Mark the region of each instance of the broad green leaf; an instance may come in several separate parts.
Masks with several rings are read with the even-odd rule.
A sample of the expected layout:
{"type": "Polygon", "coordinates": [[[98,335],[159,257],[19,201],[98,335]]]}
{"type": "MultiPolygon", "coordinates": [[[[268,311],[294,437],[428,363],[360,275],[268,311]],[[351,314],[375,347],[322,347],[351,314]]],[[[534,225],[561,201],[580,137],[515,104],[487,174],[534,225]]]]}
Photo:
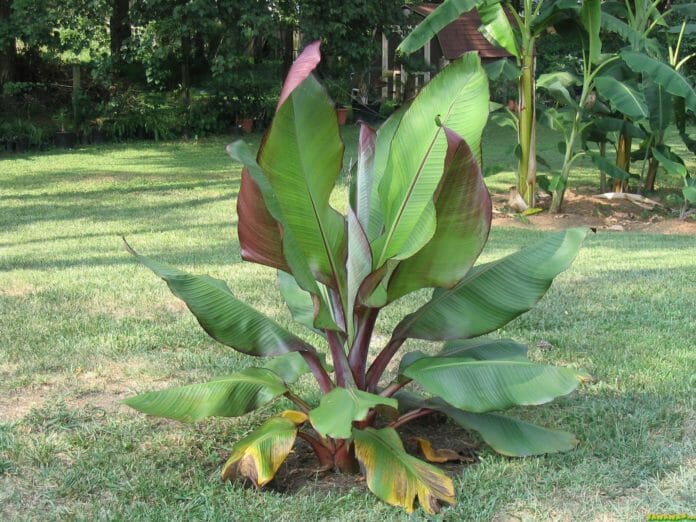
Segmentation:
{"type": "Polygon", "coordinates": [[[494,262],[477,266],[452,290],[435,290],[430,301],[413,313],[405,317],[397,326],[393,335],[396,338],[416,338],[430,340],[460,339],[474,337],[496,330],[531,308],[544,294],[549,287],[554,277],[569,267],[587,233],[587,229],[576,228],[552,234],[527,248],[494,262]]]}
{"type": "Polygon", "coordinates": [[[440,510],[438,501],[455,504],[453,482],[446,474],[436,467],[407,454],[396,431],[391,428],[376,429],[367,428],[363,430],[353,430],[356,457],[365,473],[368,487],[378,497],[389,504],[402,507],[409,513],[413,512],[416,497],[424,510],[432,515],[440,510]]]}
{"type": "Polygon", "coordinates": [[[474,360],[527,360],[527,346],[510,339],[494,339],[481,337],[474,339],[460,339],[447,341],[437,356],[446,357],[465,357],[474,360]]]}
{"type": "Polygon", "coordinates": [[[294,351],[303,352],[315,352],[314,348],[303,340],[287,331],[275,322],[247,305],[236,299],[223,281],[206,276],[195,276],[138,254],[128,247],[137,260],[146,266],[165,281],[173,293],[184,301],[206,332],[216,340],[241,352],[257,356],[274,356],[294,351]]]}
{"type": "Polygon", "coordinates": [[[683,76],[668,65],[652,58],[644,54],[632,51],[623,51],[620,56],[632,71],[641,73],[647,78],[664,87],[667,92],[685,99],[687,108],[692,112],[696,112],[696,93],[693,88],[683,76]]]}
{"type": "Polygon", "coordinates": [[[668,173],[681,176],[686,177],[688,173],[686,167],[682,164],[669,158],[664,154],[656,147],[652,147],[651,151],[654,158],[659,162],[660,166],[664,168],[668,173]]]}
{"type": "Polygon", "coordinates": [[[663,86],[648,80],[645,84],[645,95],[646,101],[649,111],[649,117],[650,127],[653,132],[664,131],[672,123],[673,109],[671,96],[667,92],[663,86]]]}
{"type": "Polygon", "coordinates": [[[696,205],[696,187],[688,185],[682,188],[682,192],[684,197],[690,204],[695,205],[696,205]]]}
{"type": "Polygon", "coordinates": [[[367,234],[368,238],[371,242],[379,236],[382,232],[384,225],[379,193],[379,185],[386,169],[392,141],[395,133],[408,107],[404,105],[395,112],[381,125],[376,134],[374,159],[373,164],[369,213],[369,222],[367,226],[362,225],[367,234]]]}
{"type": "Polygon", "coordinates": [[[612,178],[618,180],[628,180],[630,174],[606,158],[592,151],[588,151],[588,154],[592,160],[592,161],[600,170],[608,175],[612,178]]]}
{"type": "Polygon", "coordinates": [[[537,83],[537,86],[547,91],[555,100],[563,105],[570,107],[577,107],[577,103],[566,86],[558,80],[552,80],[549,78],[543,78],[547,75],[541,75],[537,83]]]}
{"type": "Polygon", "coordinates": [[[464,411],[449,405],[442,400],[436,398],[427,400],[413,393],[402,390],[394,394],[399,403],[400,412],[421,408],[430,408],[449,416],[453,421],[466,429],[478,432],[486,443],[499,453],[507,456],[520,457],[557,452],[570,451],[577,445],[577,441],[571,433],[544,428],[510,417],[495,413],[473,413],[464,411]]]}
{"type": "Polygon", "coordinates": [[[600,37],[601,21],[602,16],[601,7],[601,0],[583,0],[580,12],[580,20],[589,37],[589,58],[592,63],[596,63],[600,60],[602,42],[600,37]]]}
{"type": "Polygon", "coordinates": [[[314,303],[311,294],[302,289],[292,275],[282,271],[278,271],[277,275],[278,279],[278,287],[294,320],[299,323],[315,331],[314,320],[314,303]]]}
{"type": "MultiPolygon", "coordinates": [[[[287,391],[284,381],[273,371],[263,368],[249,368],[226,377],[217,379],[209,382],[178,387],[141,394],[125,400],[125,404],[146,414],[174,419],[184,422],[195,422],[211,416],[233,417],[243,415],[261,406],[287,391]]],[[[293,354],[301,361],[299,354],[293,354]]]]}
{"type": "Polygon", "coordinates": [[[222,469],[222,480],[233,479],[241,476],[251,480],[257,487],[261,487],[271,481],[290,452],[295,442],[297,431],[296,421],[301,420],[289,415],[284,417],[274,417],[268,420],[252,433],[235,444],[232,453],[222,469]]]}
{"type": "Polygon", "coordinates": [[[476,53],[466,53],[441,71],[432,81],[428,83],[404,115],[393,139],[386,170],[380,184],[379,190],[385,225],[385,233],[372,243],[373,266],[376,270],[389,259],[406,259],[422,248],[435,232],[435,207],[432,198],[442,176],[447,144],[442,126],[446,126],[459,135],[467,142],[473,151],[478,151],[482,132],[488,116],[488,97],[487,80],[476,53]]]}
{"type": "Polygon", "coordinates": [[[478,4],[477,9],[481,19],[482,25],[479,30],[489,42],[502,48],[515,57],[519,57],[519,51],[516,36],[510,23],[503,7],[498,1],[492,0],[488,0],[478,4]]]}
{"type": "Polygon", "coordinates": [[[562,21],[575,16],[578,11],[578,4],[577,0],[544,0],[541,6],[539,13],[531,19],[531,26],[533,35],[537,36],[544,32],[550,27],[562,21]]]}
{"type": "Polygon", "coordinates": [[[520,68],[507,58],[503,58],[498,60],[490,61],[484,64],[484,68],[489,79],[492,80],[497,80],[501,78],[509,81],[518,79],[521,74],[520,68]]]}
{"type": "Polygon", "coordinates": [[[259,153],[259,164],[272,186],[283,214],[283,223],[286,229],[291,230],[297,245],[304,256],[313,275],[324,284],[337,288],[345,277],[342,259],[345,252],[345,228],[342,216],[329,206],[329,199],[341,167],[344,147],[340,139],[334,107],[326,92],[313,76],[309,76],[291,92],[276,114],[259,153]]]}
{"type": "Polygon", "coordinates": [[[397,48],[397,52],[405,54],[410,54],[421,48],[441,31],[446,26],[455,20],[462,14],[471,10],[478,5],[478,0],[445,0],[412,31],[401,43],[397,48]]]}
{"type": "Polygon", "coordinates": [[[633,119],[642,119],[648,117],[648,111],[645,98],[640,91],[625,82],[621,82],[610,76],[600,76],[595,79],[594,83],[600,95],[607,99],[613,109],[633,119]]]}
{"type": "Polygon", "coordinates": [[[393,300],[415,290],[426,287],[452,287],[467,273],[478,257],[488,237],[492,216],[491,200],[473,152],[460,136],[445,128],[448,146],[443,177],[435,195],[436,219],[437,223],[435,233],[428,243],[414,255],[399,264],[390,280],[388,290],[389,300],[393,300]]]}
{"type": "MultiPolygon", "coordinates": [[[[293,384],[303,375],[311,371],[301,354],[297,352],[292,352],[284,355],[274,357],[268,360],[263,364],[263,368],[270,370],[277,374],[286,384],[293,384]]],[[[318,355],[325,367],[324,354],[318,355]]]]}
{"type": "Polygon", "coordinates": [[[337,387],[327,394],[322,396],[319,407],[310,411],[310,420],[315,430],[323,436],[345,439],[350,438],[353,421],[364,420],[372,408],[382,405],[396,409],[398,405],[395,399],[383,397],[359,390],[355,388],[347,388],[337,387]]]}
{"type": "Polygon", "coordinates": [[[580,374],[573,369],[542,365],[523,361],[496,360],[492,361],[476,361],[466,357],[430,357],[420,359],[404,370],[404,375],[414,380],[430,393],[441,397],[450,404],[468,411],[479,413],[502,410],[519,405],[535,405],[549,402],[576,389],[580,381],[580,374]]]}

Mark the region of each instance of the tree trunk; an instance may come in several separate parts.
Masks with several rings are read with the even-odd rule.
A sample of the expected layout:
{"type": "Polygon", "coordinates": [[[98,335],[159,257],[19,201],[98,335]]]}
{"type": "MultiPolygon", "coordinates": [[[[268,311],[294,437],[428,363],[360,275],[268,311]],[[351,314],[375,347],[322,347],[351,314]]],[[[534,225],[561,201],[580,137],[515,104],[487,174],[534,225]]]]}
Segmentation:
{"type": "Polygon", "coordinates": [[[655,183],[657,171],[658,171],[659,163],[655,158],[650,158],[648,164],[648,169],[644,187],[644,192],[655,192],[655,183]]]}
{"type": "MultiPolygon", "coordinates": [[[[606,177],[606,173],[600,169],[600,189],[601,193],[605,193],[607,190],[606,177]]],[[[599,145],[600,150],[600,154],[602,157],[606,157],[606,142],[602,141],[599,145]]]]}
{"type": "MultiPolygon", "coordinates": [[[[16,39],[12,37],[7,40],[4,46],[0,50],[0,87],[6,83],[11,82],[15,80],[15,67],[17,50],[16,47],[16,39]]],[[[11,17],[12,0],[0,0],[0,23],[7,24],[11,17]]]]}
{"type": "Polygon", "coordinates": [[[72,64],[72,97],[73,119],[75,127],[75,130],[81,122],[79,121],[81,116],[80,107],[81,78],[81,68],[79,64],[72,64]]]}
{"type": "Polygon", "coordinates": [[[522,56],[522,72],[519,82],[519,105],[518,140],[520,147],[520,155],[518,167],[518,191],[529,207],[535,207],[536,175],[536,151],[535,128],[535,90],[533,42],[522,56]]]}
{"type": "Polygon", "coordinates": [[[131,30],[129,18],[129,0],[112,0],[112,10],[110,20],[110,48],[116,69],[119,73],[123,63],[122,46],[127,39],[131,37],[131,30]]]}
{"type": "Polygon", "coordinates": [[[190,69],[191,43],[191,38],[190,33],[186,32],[182,37],[182,54],[181,75],[182,97],[182,102],[185,114],[184,134],[184,138],[188,139],[190,136],[190,124],[189,117],[191,100],[190,99],[190,88],[191,84],[190,69]]]}
{"type": "MultiPolygon", "coordinates": [[[[616,165],[628,173],[630,168],[630,158],[632,142],[632,138],[625,133],[621,132],[619,135],[617,146],[616,165]]],[[[624,192],[628,185],[628,181],[614,180],[613,185],[613,192],[624,192]]]]}

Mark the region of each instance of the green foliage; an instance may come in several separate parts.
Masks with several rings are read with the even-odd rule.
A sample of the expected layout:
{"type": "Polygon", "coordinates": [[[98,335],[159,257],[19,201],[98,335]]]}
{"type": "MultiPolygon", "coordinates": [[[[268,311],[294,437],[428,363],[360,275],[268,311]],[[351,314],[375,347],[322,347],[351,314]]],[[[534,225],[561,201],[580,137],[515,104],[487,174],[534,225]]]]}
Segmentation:
{"type": "Polygon", "coordinates": [[[327,342],[317,347],[240,301],[223,280],[187,273],[128,250],[142,263],[166,281],[171,291],[183,301],[212,338],[246,355],[287,358],[203,384],[147,393],[127,400],[130,405],[151,414],[193,422],[208,416],[238,416],[283,395],[301,410],[274,417],[235,445],[222,477],[246,477],[261,487],[273,478],[298,435],[311,445],[323,467],[351,470],[360,462],[369,488],[381,499],[410,511],[416,498],[427,513],[439,511],[439,501],[454,503],[454,484],[442,471],[407,454],[395,429],[412,419],[440,411],[481,432],[508,454],[534,454],[571,448],[572,437],[507,418],[477,416],[522,405],[542,404],[573,391],[586,376],[580,371],[535,363],[526,359],[526,347],[510,341],[497,342],[476,337],[500,328],[529,309],[543,296],[555,276],[570,266],[587,231],[574,229],[552,235],[533,246],[491,263],[473,266],[489,235],[492,205],[476,157],[489,109],[486,76],[476,53],[469,53],[452,63],[430,82],[407,109],[397,111],[377,133],[363,125],[357,150],[356,178],[346,215],[332,207],[332,195],[345,157],[332,100],[312,73],[320,63],[319,42],[313,42],[300,55],[288,73],[273,121],[256,158],[244,143],[232,144],[229,152],[245,164],[238,201],[239,237],[243,259],[278,269],[282,294],[294,316],[327,342]],[[373,331],[379,312],[398,298],[423,289],[434,289],[431,299],[399,323],[385,347],[370,361],[373,331]],[[406,354],[399,375],[388,375],[387,367],[407,339],[452,340],[439,355],[406,354]],[[292,383],[307,369],[314,376],[322,394],[318,404],[295,395],[292,383]],[[412,382],[436,397],[416,399],[433,402],[394,412],[403,402],[392,396],[412,382]],[[323,351],[329,352],[333,369],[322,363],[323,351]],[[542,438],[534,444],[528,441],[535,433],[542,438]],[[385,429],[371,427],[386,422],[385,429]]]}

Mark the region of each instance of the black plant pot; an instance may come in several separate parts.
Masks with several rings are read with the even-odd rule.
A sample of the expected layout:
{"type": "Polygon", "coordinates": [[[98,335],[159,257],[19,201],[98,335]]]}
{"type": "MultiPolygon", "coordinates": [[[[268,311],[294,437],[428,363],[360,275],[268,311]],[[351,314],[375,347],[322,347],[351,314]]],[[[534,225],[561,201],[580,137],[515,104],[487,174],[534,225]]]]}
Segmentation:
{"type": "Polygon", "coordinates": [[[55,142],[57,147],[64,148],[74,148],[77,141],[77,137],[76,133],[72,132],[57,132],[55,136],[55,142]]]}

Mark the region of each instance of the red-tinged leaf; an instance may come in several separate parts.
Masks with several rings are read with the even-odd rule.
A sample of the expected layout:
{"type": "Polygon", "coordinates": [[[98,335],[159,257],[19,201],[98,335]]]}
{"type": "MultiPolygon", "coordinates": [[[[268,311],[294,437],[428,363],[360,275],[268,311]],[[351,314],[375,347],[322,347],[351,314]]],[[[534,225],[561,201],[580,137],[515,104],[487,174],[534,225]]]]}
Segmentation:
{"type": "Polygon", "coordinates": [[[276,111],[280,107],[289,96],[294,89],[298,86],[309,76],[319,63],[321,59],[320,50],[320,41],[314,41],[305,47],[303,51],[294,62],[289,71],[282,89],[279,99],[278,105],[276,111]]]}
{"type": "Polygon", "coordinates": [[[355,332],[353,315],[357,297],[362,284],[371,273],[372,261],[370,245],[364,230],[352,209],[349,209],[347,219],[347,234],[348,252],[346,266],[346,283],[347,303],[346,316],[349,338],[351,343],[355,332]]]}
{"type": "Polygon", "coordinates": [[[357,174],[355,205],[355,212],[362,229],[366,231],[369,225],[371,196],[373,191],[375,150],[376,133],[365,123],[361,122],[358,146],[357,174]]]}
{"type": "Polygon", "coordinates": [[[271,215],[265,205],[262,193],[259,187],[250,175],[248,170],[245,166],[242,171],[241,185],[237,202],[238,226],[238,235],[241,251],[241,255],[244,260],[272,267],[287,272],[291,272],[283,255],[281,234],[279,225],[271,215]]]}
{"type": "Polygon", "coordinates": [[[488,237],[492,216],[491,200],[474,154],[464,139],[451,130],[444,128],[448,144],[443,177],[434,196],[437,224],[435,233],[429,242],[416,254],[400,263],[389,283],[389,301],[393,300],[410,292],[425,287],[451,288],[465,276],[478,257],[488,237]]]}

